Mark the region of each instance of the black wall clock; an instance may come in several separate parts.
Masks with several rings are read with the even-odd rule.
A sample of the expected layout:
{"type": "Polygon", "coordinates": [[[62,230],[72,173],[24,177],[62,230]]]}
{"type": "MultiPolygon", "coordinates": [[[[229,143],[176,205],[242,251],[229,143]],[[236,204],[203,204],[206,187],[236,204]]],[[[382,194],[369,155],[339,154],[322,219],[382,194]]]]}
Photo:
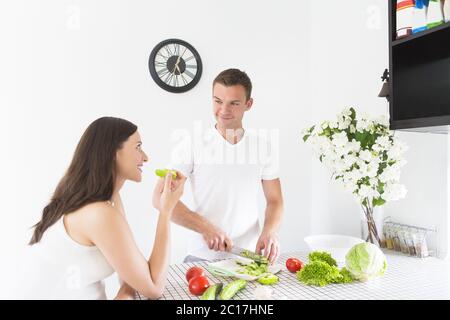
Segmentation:
{"type": "Polygon", "coordinates": [[[194,47],[185,41],[177,39],[167,39],[156,45],[152,51],[149,58],[149,69],[151,76],[158,86],[170,92],[177,93],[185,92],[193,88],[200,80],[202,72],[202,62],[200,56],[194,47]]]}

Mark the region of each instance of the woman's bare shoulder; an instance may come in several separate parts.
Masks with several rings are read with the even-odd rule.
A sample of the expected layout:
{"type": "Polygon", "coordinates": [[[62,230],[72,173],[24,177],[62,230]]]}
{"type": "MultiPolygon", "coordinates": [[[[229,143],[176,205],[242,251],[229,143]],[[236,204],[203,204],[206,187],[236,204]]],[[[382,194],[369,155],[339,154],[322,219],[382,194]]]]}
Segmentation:
{"type": "Polygon", "coordinates": [[[97,202],[91,203],[79,209],[80,218],[88,222],[94,226],[99,223],[102,224],[106,222],[111,222],[112,220],[121,219],[121,215],[118,209],[114,207],[111,203],[104,201],[100,201],[102,202],[97,202]]]}
{"type": "Polygon", "coordinates": [[[107,202],[95,202],[84,206],[79,209],[68,214],[64,218],[64,224],[69,235],[76,241],[85,245],[93,245],[93,235],[105,230],[113,229],[109,226],[119,226],[123,225],[121,219],[122,219],[119,211],[107,202]]]}

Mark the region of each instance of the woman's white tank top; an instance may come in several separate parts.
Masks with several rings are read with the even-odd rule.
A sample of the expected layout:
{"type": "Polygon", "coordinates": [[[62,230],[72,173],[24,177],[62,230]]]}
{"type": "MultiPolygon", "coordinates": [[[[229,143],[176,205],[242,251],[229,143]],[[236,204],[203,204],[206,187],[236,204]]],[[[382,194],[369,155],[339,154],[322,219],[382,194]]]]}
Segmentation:
{"type": "Polygon", "coordinates": [[[100,250],[95,246],[85,246],[73,240],[66,231],[62,218],[44,232],[41,241],[29,247],[21,266],[20,274],[17,280],[14,297],[16,299],[106,299],[104,279],[110,276],[114,271],[100,250]]]}

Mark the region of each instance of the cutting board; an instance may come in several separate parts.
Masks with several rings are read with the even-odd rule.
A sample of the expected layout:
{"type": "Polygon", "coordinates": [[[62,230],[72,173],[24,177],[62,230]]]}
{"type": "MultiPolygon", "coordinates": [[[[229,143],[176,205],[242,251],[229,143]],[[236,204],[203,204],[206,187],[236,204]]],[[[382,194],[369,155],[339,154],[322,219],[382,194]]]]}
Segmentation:
{"type": "MultiPolygon", "coordinates": [[[[207,270],[213,274],[217,276],[228,277],[233,277],[250,281],[256,280],[260,276],[254,276],[246,274],[239,273],[238,270],[242,268],[243,266],[237,264],[236,261],[246,264],[252,263],[252,260],[241,257],[231,259],[227,259],[211,263],[206,266],[207,270]]],[[[274,264],[269,266],[268,267],[268,272],[275,274],[282,270],[283,266],[279,264],[274,264]]]]}

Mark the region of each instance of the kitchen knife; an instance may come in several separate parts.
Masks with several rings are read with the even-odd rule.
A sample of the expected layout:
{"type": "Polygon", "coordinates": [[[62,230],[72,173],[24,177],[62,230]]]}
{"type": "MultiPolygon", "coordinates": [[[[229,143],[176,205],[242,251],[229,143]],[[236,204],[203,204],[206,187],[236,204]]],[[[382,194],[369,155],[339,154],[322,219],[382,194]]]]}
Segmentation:
{"type": "Polygon", "coordinates": [[[254,261],[258,264],[269,264],[269,262],[268,258],[264,256],[243,248],[233,246],[230,251],[232,254],[246,258],[254,261]]]}

